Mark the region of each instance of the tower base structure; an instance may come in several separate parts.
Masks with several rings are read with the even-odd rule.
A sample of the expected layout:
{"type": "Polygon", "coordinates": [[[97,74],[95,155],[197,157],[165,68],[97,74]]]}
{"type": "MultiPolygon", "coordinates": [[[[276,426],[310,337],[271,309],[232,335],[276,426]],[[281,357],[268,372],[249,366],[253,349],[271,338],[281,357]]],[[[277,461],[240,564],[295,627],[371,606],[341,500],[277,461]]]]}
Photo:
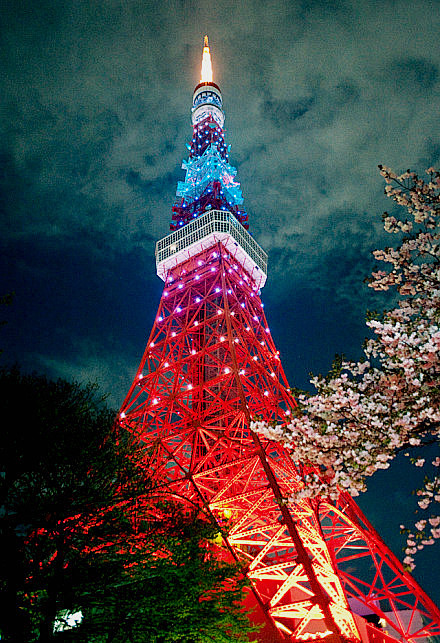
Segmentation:
{"type": "Polygon", "coordinates": [[[288,421],[296,406],[266,320],[259,290],[265,280],[265,253],[229,211],[211,211],[157,243],[158,275],[166,282],[146,350],[121,411],[120,424],[126,430],[134,432],[155,485],[158,500],[169,499],[218,523],[221,545],[218,553],[239,561],[251,584],[247,602],[255,607],[255,616],[263,625],[260,641],[360,641],[378,643],[395,639],[415,643],[440,634],[440,612],[380,538],[350,496],[342,491],[337,501],[306,499],[293,503],[289,500],[303,485],[304,467],[281,445],[268,440],[250,430],[251,421],[258,418],[279,423],[288,421]]]}

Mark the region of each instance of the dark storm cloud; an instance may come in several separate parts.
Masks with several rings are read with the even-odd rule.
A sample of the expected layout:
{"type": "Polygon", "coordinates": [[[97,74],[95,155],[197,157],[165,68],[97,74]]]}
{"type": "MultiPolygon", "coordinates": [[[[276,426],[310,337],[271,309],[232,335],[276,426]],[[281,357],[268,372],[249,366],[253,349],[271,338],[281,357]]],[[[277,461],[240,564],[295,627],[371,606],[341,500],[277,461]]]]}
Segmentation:
{"type": "Polygon", "coordinates": [[[430,93],[438,82],[439,70],[438,66],[429,60],[422,58],[404,58],[395,61],[391,64],[385,73],[385,77],[387,81],[395,91],[407,94],[430,93]]]}
{"type": "MultiPolygon", "coordinates": [[[[170,172],[178,163],[175,151],[180,124],[173,121],[163,108],[177,84],[168,84],[170,64],[153,44],[153,31],[166,26],[165,12],[159,14],[145,3],[87,3],[77,2],[34,7],[26,3],[20,7],[13,3],[5,25],[3,44],[9,75],[5,93],[5,114],[2,136],[4,149],[12,161],[22,210],[28,212],[19,230],[11,228],[9,234],[34,234],[38,226],[42,234],[95,227],[107,236],[109,245],[117,244],[121,235],[129,242],[131,235],[139,236],[139,228],[145,227],[146,193],[143,198],[125,182],[125,177],[131,172],[143,173],[146,180],[166,183],[161,174],[170,172]],[[147,169],[142,166],[146,155],[151,159],[147,169]],[[50,211],[50,222],[44,209],[50,211]]],[[[162,199],[170,198],[169,185],[162,199]]],[[[154,199],[159,189],[156,184],[154,199]]]]}
{"type": "Polygon", "coordinates": [[[262,112],[263,118],[268,118],[277,128],[284,128],[289,126],[294,121],[300,118],[310,110],[314,101],[313,98],[309,98],[292,101],[286,100],[265,100],[262,106],[262,112]]]}
{"type": "Polygon", "coordinates": [[[344,80],[327,89],[317,90],[310,96],[293,100],[282,99],[274,100],[266,99],[262,105],[262,118],[269,121],[285,133],[293,126],[298,129],[305,128],[329,126],[333,120],[339,117],[342,109],[348,107],[360,98],[360,90],[352,80],[344,80]]]}

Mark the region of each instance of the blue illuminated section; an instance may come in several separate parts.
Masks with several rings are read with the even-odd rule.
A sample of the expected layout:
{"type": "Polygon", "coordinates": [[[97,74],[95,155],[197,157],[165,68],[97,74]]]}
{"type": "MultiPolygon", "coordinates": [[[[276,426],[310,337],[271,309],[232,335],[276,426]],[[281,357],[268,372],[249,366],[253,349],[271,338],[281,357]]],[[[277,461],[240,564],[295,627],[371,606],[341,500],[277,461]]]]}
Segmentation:
{"type": "Polygon", "coordinates": [[[186,171],[185,180],[178,183],[175,202],[172,211],[171,230],[176,230],[210,210],[229,211],[247,230],[248,226],[246,212],[243,206],[243,198],[239,183],[236,179],[237,171],[229,162],[228,157],[230,145],[226,146],[223,131],[224,115],[220,90],[215,83],[201,83],[194,91],[192,110],[193,135],[190,145],[186,145],[190,152],[188,160],[183,161],[182,168],[186,171]]]}
{"type": "MultiPolygon", "coordinates": [[[[215,145],[211,144],[204,151],[202,155],[193,157],[182,163],[182,168],[186,170],[185,181],[178,183],[176,196],[181,197],[188,203],[199,201],[206,194],[214,193],[214,183],[221,184],[216,198],[222,199],[223,205],[233,207],[243,204],[243,199],[239,182],[234,179],[238,171],[224,159],[215,145]]],[[[228,210],[228,207],[224,207],[219,209],[228,210]]]]}

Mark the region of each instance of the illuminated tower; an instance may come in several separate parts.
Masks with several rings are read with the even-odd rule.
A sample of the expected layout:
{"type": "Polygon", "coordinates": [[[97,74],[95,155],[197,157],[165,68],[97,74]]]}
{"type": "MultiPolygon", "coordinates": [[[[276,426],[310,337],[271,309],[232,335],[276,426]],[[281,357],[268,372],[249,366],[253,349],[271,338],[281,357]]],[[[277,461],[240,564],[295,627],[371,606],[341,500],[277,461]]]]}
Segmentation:
{"type": "Polygon", "coordinates": [[[195,87],[192,110],[193,135],[185,163],[185,180],[178,183],[176,201],[172,211],[171,233],[156,244],[157,274],[166,284],[143,358],[120,414],[121,426],[136,433],[147,465],[155,482],[158,497],[167,497],[211,516],[217,523],[224,538],[219,551],[240,561],[252,584],[249,600],[256,608],[256,618],[265,624],[260,641],[341,640],[385,641],[388,636],[359,616],[385,623],[390,636],[412,642],[440,632],[440,613],[382,541],[350,497],[342,492],[337,502],[303,500],[291,505],[287,499],[303,485],[304,468],[279,444],[264,439],[250,430],[250,421],[256,417],[285,423],[296,407],[265,317],[260,292],[266,281],[267,255],[247,231],[247,217],[235,169],[230,165],[223,132],[224,117],[221,92],[212,79],[209,45],[205,36],[201,82],[195,87]]]}

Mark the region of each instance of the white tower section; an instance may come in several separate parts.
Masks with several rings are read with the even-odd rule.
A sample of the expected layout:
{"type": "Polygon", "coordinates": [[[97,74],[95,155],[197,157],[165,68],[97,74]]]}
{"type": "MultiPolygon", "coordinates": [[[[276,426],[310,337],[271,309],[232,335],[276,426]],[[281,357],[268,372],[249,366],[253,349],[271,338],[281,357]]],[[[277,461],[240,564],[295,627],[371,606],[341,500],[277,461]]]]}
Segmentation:
{"type": "Polygon", "coordinates": [[[158,276],[165,282],[170,270],[183,262],[220,242],[243,268],[249,276],[257,288],[261,289],[265,284],[267,276],[267,254],[234,216],[229,211],[211,210],[181,228],[173,232],[157,242],[156,247],[156,263],[158,276]]]}

